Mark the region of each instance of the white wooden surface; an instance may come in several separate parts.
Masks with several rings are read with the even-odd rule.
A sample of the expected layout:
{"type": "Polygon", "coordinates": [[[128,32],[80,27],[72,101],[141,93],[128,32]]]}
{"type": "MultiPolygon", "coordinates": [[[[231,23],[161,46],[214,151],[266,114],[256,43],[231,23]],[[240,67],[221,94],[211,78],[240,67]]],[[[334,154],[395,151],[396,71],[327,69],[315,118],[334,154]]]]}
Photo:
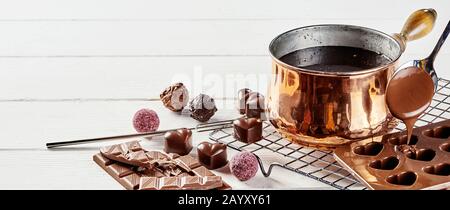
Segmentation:
{"type": "MultiPolygon", "coordinates": [[[[161,128],[189,126],[196,124],[195,120],[171,113],[163,108],[160,102],[147,100],[158,97],[160,91],[173,81],[182,80],[197,93],[204,92],[222,100],[218,100],[221,109],[213,120],[228,119],[236,113],[230,106],[230,99],[238,88],[248,86],[264,92],[266,88],[264,80],[268,78],[270,70],[270,59],[267,52],[268,43],[275,35],[292,28],[311,24],[342,23],[366,26],[390,33],[398,32],[407,16],[413,11],[420,8],[435,8],[439,14],[435,29],[426,38],[410,43],[402,59],[422,58],[428,55],[450,17],[450,2],[446,0],[422,1],[418,0],[398,1],[387,0],[371,1],[318,1],[296,0],[285,1],[239,0],[182,0],[178,1],[130,0],[117,1],[111,0],[25,0],[5,1],[1,0],[0,8],[0,167],[9,173],[2,173],[0,180],[0,189],[123,189],[95,165],[91,159],[101,144],[92,144],[50,151],[44,148],[47,141],[110,135],[133,132],[130,120],[136,110],[145,107],[157,110],[161,119],[161,128]],[[223,78],[234,81],[233,85],[223,89],[219,84],[208,82],[223,78]],[[253,79],[256,75],[261,82],[257,83],[253,79]]],[[[240,182],[226,172],[218,172],[236,189],[265,188],[330,188],[314,180],[282,170],[275,170],[275,174],[269,178],[264,178],[260,175],[250,182],[240,182]]],[[[434,66],[441,77],[450,78],[450,47],[443,46],[434,66]]],[[[161,149],[161,139],[142,140],[147,148],[161,149]]],[[[208,139],[204,134],[194,136],[196,143],[208,139]]]]}

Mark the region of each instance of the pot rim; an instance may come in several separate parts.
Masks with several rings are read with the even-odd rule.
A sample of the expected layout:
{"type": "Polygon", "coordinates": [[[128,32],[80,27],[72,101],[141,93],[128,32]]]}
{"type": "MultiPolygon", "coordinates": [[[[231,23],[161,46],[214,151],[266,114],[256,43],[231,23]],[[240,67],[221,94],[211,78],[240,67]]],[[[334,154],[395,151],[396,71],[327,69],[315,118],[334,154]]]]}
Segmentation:
{"type": "Polygon", "coordinates": [[[284,35],[293,31],[308,28],[314,27],[333,26],[340,26],[357,28],[369,31],[373,33],[377,33],[385,37],[394,41],[401,49],[401,43],[396,39],[392,36],[388,34],[375,29],[370,28],[361,26],[354,25],[340,24],[319,24],[313,25],[304,26],[288,30],[278,35],[270,42],[269,47],[269,52],[272,59],[279,64],[283,66],[292,70],[296,70],[305,73],[313,75],[324,76],[332,76],[336,77],[345,76],[352,76],[363,75],[373,73],[387,68],[395,64],[400,58],[404,51],[402,49],[395,59],[383,65],[367,69],[357,71],[347,72],[330,72],[301,68],[294,66],[288,64],[276,58],[272,51],[273,46],[275,41],[280,37],[284,35]]]}

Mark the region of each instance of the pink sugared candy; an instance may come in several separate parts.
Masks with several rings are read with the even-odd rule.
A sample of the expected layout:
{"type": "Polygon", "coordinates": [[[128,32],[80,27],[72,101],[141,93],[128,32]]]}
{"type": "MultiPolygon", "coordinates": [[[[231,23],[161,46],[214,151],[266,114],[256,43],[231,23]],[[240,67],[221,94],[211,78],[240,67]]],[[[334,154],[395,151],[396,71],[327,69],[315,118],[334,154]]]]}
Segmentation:
{"type": "Polygon", "coordinates": [[[257,159],[254,154],[246,151],[242,151],[234,156],[230,162],[230,167],[232,174],[242,181],[246,181],[254,177],[256,174],[258,170],[259,164],[257,159]]]}
{"type": "Polygon", "coordinates": [[[136,112],[133,118],[133,125],[136,131],[140,133],[145,132],[152,132],[157,130],[159,126],[160,122],[159,118],[156,112],[150,109],[148,109],[144,108],[136,112]]]}

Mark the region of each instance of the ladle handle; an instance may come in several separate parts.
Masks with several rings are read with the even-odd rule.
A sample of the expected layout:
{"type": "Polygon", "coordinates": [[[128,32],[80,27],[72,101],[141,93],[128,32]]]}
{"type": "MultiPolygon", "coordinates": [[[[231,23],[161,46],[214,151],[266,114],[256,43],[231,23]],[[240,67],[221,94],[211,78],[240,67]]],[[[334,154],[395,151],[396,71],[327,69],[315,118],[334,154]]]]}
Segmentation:
{"type": "Polygon", "coordinates": [[[449,21],[440,38],[433,50],[431,54],[429,55],[428,59],[428,63],[432,65],[433,65],[435,58],[439,51],[441,47],[444,43],[446,39],[450,32],[450,21],[449,21]]]}
{"type": "Polygon", "coordinates": [[[437,17],[437,12],[433,9],[421,9],[416,11],[409,16],[404,25],[400,33],[396,34],[395,35],[402,45],[402,50],[404,50],[407,42],[419,39],[425,36],[433,29],[435,21],[437,17]]]}

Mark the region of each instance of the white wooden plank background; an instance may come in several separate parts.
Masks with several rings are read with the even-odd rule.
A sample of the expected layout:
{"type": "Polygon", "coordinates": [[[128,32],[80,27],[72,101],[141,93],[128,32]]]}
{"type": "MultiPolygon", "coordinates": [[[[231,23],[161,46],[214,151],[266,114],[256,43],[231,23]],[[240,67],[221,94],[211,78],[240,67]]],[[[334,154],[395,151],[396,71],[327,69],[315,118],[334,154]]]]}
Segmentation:
{"type": "MultiPolygon", "coordinates": [[[[450,2],[446,0],[423,1],[419,0],[397,1],[388,0],[372,1],[323,1],[289,0],[284,1],[194,0],[185,1],[125,0],[121,1],[107,0],[22,0],[8,1],[0,1],[0,167],[11,169],[18,173],[4,173],[0,178],[0,189],[121,189],[121,187],[94,165],[90,158],[101,144],[95,144],[54,151],[45,150],[44,143],[50,140],[90,137],[134,132],[129,119],[138,108],[147,107],[158,110],[162,121],[161,128],[195,125],[195,120],[167,112],[158,101],[148,101],[158,97],[160,91],[173,81],[182,80],[196,93],[205,92],[217,98],[221,109],[215,119],[227,119],[236,114],[230,105],[236,89],[245,86],[264,92],[267,87],[265,81],[270,75],[270,58],[267,51],[268,44],[274,36],[289,29],[310,24],[339,23],[367,26],[389,33],[399,32],[406,17],[413,11],[420,8],[435,8],[438,13],[436,27],[427,37],[409,44],[402,61],[425,57],[430,52],[450,17],[450,2]],[[218,83],[211,84],[210,78],[226,78],[233,83],[224,89],[218,83]],[[35,176],[28,175],[32,168],[41,172],[35,176]],[[259,77],[260,83],[253,82],[253,76],[259,77]],[[202,78],[194,78],[201,72],[202,78]]],[[[260,188],[322,188],[327,186],[310,179],[284,171],[277,170],[272,178],[267,179],[259,175],[254,181],[241,183],[227,173],[220,174],[237,189],[260,188]],[[288,180],[286,176],[296,177],[288,180]]],[[[435,66],[441,77],[450,78],[450,50],[447,43],[442,49],[435,66]]],[[[160,139],[143,140],[147,146],[158,149],[161,145],[160,139]]],[[[206,134],[198,134],[195,139],[196,143],[207,139],[206,134]]]]}

